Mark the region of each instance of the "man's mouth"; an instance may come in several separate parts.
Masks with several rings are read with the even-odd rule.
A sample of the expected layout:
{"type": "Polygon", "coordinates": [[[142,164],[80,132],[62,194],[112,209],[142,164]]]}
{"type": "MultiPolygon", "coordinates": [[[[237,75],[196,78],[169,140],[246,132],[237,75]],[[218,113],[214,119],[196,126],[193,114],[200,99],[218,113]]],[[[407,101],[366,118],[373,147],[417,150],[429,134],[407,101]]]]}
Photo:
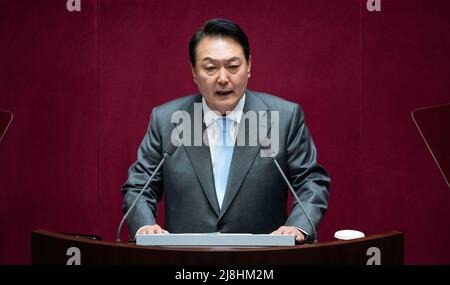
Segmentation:
{"type": "Polygon", "coordinates": [[[223,96],[231,94],[233,91],[231,90],[225,90],[221,91],[216,91],[215,94],[221,96],[223,96]]]}

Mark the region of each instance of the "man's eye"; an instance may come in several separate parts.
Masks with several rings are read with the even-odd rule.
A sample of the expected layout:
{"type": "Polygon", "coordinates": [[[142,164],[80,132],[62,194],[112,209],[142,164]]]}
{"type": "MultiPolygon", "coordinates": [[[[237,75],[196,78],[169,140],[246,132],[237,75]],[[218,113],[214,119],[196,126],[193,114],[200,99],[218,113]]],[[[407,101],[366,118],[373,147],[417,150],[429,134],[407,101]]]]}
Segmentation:
{"type": "Polygon", "coordinates": [[[212,71],[216,69],[216,67],[214,66],[207,66],[206,69],[208,71],[212,71]]]}
{"type": "Polygon", "coordinates": [[[239,67],[239,65],[231,65],[227,67],[229,68],[229,69],[233,71],[238,69],[239,67]]]}

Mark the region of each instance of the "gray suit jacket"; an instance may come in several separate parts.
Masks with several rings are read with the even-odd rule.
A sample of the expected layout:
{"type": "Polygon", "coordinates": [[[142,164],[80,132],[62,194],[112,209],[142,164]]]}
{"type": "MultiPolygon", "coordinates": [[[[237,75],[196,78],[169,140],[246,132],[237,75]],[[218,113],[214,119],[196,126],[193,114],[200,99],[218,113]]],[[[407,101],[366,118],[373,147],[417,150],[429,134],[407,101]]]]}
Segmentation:
{"type": "MultiPolygon", "coordinates": [[[[155,224],[157,213],[157,203],[165,197],[165,229],[173,233],[218,232],[231,233],[270,233],[282,225],[298,227],[308,232],[310,241],[315,239],[312,229],[295,200],[291,214],[287,216],[287,203],[288,189],[271,159],[260,155],[261,144],[254,146],[235,146],[233,154],[228,182],[222,208],[219,208],[216,196],[209,147],[205,145],[199,146],[190,146],[182,145],[175,149],[156,176],[150,187],[137,203],[127,219],[130,233],[134,235],[141,226],[155,224]]],[[[276,159],[288,177],[316,228],[327,209],[330,178],[325,169],[316,162],[316,148],[305,124],[303,112],[299,105],[271,95],[247,90],[244,111],[269,111],[279,111],[279,149],[276,159]]],[[[176,125],[171,122],[172,113],[178,110],[186,110],[194,120],[194,103],[201,103],[201,94],[176,99],[153,109],[148,130],[139,148],[137,161],[129,168],[129,177],[121,189],[124,197],[123,212],[127,210],[154,170],[171,142],[171,134],[176,125]]],[[[242,120],[237,135],[248,135],[250,127],[242,128],[242,120]]],[[[270,127],[267,134],[270,138],[270,127]]],[[[206,125],[202,124],[203,132],[206,125]]]]}

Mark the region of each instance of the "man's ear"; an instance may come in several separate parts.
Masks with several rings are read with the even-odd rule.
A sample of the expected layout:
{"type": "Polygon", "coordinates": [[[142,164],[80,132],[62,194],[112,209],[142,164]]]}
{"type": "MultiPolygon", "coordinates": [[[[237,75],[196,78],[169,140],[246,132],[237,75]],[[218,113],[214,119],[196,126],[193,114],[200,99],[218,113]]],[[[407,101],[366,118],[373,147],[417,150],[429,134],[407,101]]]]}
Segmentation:
{"type": "Polygon", "coordinates": [[[191,69],[193,77],[193,80],[196,85],[197,83],[197,78],[196,71],[195,67],[191,65],[191,69]]]}

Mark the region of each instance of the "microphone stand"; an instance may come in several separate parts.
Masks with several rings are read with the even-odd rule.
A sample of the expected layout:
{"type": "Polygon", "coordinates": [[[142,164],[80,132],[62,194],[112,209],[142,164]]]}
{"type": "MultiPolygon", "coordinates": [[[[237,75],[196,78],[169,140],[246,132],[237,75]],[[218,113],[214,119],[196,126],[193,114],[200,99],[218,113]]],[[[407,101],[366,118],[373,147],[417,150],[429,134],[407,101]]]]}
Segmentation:
{"type": "Polygon", "coordinates": [[[161,167],[169,155],[169,153],[164,151],[163,156],[163,157],[150,177],[147,181],[146,183],[140,191],[138,195],[133,202],[123,217],[119,225],[117,232],[116,238],[116,242],[121,242],[121,241],[120,237],[123,225],[126,219],[137,202],[142,195],[143,195],[144,191],[148,186],[154,178],[154,177],[161,167]]]}
{"type": "Polygon", "coordinates": [[[299,198],[295,192],[291,184],[284,173],[276,160],[274,155],[271,155],[271,157],[277,168],[290,190],[297,202],[305,216],[307,220],[311,226],[313,231],[314,237],[314,241],[312,242],[316,243],[317,241],[317,235],[315,227],[311,221],[299,198]]]}

